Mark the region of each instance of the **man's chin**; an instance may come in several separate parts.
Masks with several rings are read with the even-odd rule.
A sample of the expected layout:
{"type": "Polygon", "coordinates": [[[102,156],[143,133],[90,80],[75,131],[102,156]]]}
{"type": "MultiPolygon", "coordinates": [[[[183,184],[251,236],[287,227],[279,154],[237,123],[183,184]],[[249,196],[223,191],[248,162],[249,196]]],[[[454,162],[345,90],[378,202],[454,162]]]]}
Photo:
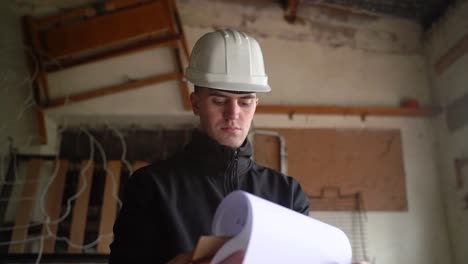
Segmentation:
{"type": "Polygon", "coordinates": [[[219,144],[221,144],[222,145],[233,148],[239,148],[241,145],[241,143],[236,143],[226,142],[228,143],[223,142],[219,144]]]}
{"type": "Polygon", "coordinates": [[[225,138],[218,140],[218,142],[219,144],[233,148],[237,148],[241,146],[244,140],[242,140],[238,138],[225,138]]]}

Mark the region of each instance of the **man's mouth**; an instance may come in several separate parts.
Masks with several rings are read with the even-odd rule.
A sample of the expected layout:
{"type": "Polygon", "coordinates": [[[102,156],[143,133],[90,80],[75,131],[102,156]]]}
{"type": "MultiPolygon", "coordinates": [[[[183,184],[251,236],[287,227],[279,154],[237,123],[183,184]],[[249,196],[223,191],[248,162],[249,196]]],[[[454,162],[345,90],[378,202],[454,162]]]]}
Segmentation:
{"type": "Polygon", "coordinates": [[[242,130],[238,127],[234,126],[225,126],[221,128],[223,131],[232,132],[242,130]]]}

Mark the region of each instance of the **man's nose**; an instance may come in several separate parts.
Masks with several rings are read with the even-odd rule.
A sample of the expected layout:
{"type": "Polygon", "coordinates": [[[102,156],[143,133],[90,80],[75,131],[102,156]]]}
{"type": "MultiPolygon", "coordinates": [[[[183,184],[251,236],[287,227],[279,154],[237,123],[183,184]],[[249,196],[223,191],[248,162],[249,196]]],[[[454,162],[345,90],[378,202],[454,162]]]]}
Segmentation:
{"type": "Polygon", "coordinates": [[[236,100],[230,100],[228,104],[225,105],[224,114],[224,118],[230,120],[235,120],[239,118],[240,108],[236,100]]]}

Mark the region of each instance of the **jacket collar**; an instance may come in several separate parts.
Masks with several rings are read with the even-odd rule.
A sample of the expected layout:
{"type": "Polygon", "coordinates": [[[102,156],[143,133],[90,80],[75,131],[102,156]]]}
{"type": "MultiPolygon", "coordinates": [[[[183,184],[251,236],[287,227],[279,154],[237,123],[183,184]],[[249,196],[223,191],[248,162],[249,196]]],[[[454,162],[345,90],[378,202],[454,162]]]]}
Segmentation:
{"type": "Polygon", "coordinates": [[[225,171],[232,162],[237,162],[237,173],[240,175],[246,172],[252,165],[252,160],[250,159],[252,155],[252,148],[250,142],[246,139],[242,145],[238,148],[234,148],[222,145],[217,142],[204,133],[197,129],[192,132],[192,138],[185,148],[185,152],[188,158],[197,162],[199,166],[202,166],[204,171],[215,172],[217,173],[225,171]]]}

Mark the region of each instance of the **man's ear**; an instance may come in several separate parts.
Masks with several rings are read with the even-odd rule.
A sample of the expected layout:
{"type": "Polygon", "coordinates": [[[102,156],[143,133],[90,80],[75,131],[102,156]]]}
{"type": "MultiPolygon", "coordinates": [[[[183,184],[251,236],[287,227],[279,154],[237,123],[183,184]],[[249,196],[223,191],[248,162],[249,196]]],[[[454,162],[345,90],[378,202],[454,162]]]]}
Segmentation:
{"type": "Polygon", "coordinates": [[[199,101],[198,94],[197,94],[194,92],[193,91],[190,95],[190,99],[192,107],[192,110],[195,115],[198,115],[199,113],[199,101]]]}

